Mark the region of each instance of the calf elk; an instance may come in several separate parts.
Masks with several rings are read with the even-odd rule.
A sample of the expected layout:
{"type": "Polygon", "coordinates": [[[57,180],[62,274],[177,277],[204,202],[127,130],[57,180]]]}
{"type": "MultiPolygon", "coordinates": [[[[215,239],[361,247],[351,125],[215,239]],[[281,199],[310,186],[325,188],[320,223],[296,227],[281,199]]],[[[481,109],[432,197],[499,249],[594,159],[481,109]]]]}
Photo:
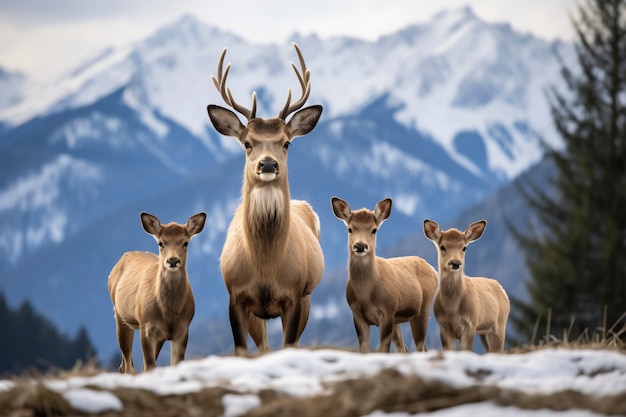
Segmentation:
{"type": "Polygon", "coordinates": [[[302,69],[302,73],[292,64],[301,85],[302,95],[298,101],[291,103],[291,90],[288,91],[287,101],[277,118],[264,119],[256,117],[256,95],[253,95],[252,106],[250,110],[236,103],[225,83],[231,64],[222,69],[226,48],[222,53],[218,66],[217,77],[212,78],[224,101],[247,119],[247,125],[243,125],[236,114],[229,110],[215,105],[209,105],[207,111],[215,129],[223,135],[235,137],[246,151],[240,206],[236,210],[228,230],[220,261],[223,278],[229,294],[229,314],[236,354],[248,354],[247,337],[249,332],[260,353],[269,350],[266,320],[281,316],[283,331],[283,346],[296,345],[308,321],[311,293],[321,280],[324,268],[324,259],[319,240],[320,227],[319,218],[307,202],[290,200],[287,159],[289,146],[294,138],[308,133],[315,127],[323,109],[318,105],[302,108],[311,92],[310,75],[298,46],[294,44],[302,69]],[[286,119],[291,112],[296,112],[287,123],[286,119]]]}
{"type": "Polygon", "coordinates": [[[438,263],[440,286],[434,300],[434,313],[440,328],[440,338],[444,349],[454,349],[456,339],[460,340],[460,349],[471,350],[475,335],[479,334],[482,343],[487,352],[501,352],[504,346],[506,326],[510,308],[509,299],[501,285],[495,279],[483,278],[470,278],[463,273],[463,264],[467,245],[481,237],[487,224],[485,220],[474,222],[463,232],[453,228],[442,232],[438,223],[431,220],[424,220],[424,231],[427,238],[434,242],[438,252],[438,263]]]}
{"type": "Polygon", "coordinates": [[[121,373],[136,373],[132,359],[132,348],[135,328],[139,330],[143,357],[143,372],[156,368],[156,360],[165,341],[171,339],[171,365],[176,364],[184,359],[188,336],[188,329],[195,311],[194,299],[186,270],[187,247],[191,237],[202,231],[206,218],[206,213],[199,213],[189,218],[186,224],[171,223],[162,225],[157,217],[147,213],[141,213],[140,217],[144,230],[156,238],[159,248],[159,256],[149,252],[134,251],[125,253],[113,268],[108,278],[108,286],[111,299],[113,303],[118,342],[123,356],[119,369],[121,373]]]}
{"type": "Polygon", "coordinates": [[[425,340],[431,304],[437,285],[437,273],[425,260],[416,256],[410,256],[385,259],[375,255],[376,234],[382,222],[389,217],[393,201],[388,198],[377,203],[374,212],[364,208],[353,212],[346,201],[333,197],[331,203],[335,216],[344,222],[348,228],[349,268],[346,296],[353,314],[354,322],[361,352],[369,351],[371,324],[380,328],[380,340],[379,351],[389,352],[392,338],[396,346],[396,351],[407,351],[402,336],[399,323],[409,321],[417,351],[425,349],[425,340]]]}

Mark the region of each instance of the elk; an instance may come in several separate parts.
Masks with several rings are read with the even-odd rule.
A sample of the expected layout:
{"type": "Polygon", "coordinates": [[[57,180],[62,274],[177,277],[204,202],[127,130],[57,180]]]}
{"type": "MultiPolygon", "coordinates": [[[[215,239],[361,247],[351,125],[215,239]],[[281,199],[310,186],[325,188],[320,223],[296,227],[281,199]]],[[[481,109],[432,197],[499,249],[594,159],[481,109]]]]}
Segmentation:
{"type": "Polygon", "coordinates": [[[162,225],[156,216],[141,212],[140,217],[143,228],[147,233],[154,236],[159,246],[159,255],[149,252],[132,251],[124,253],[112,270],[108,278],[108,288],[113,305],[117,337],[123,359],[118,370],[122,373],[136,373],[132,358],[132,350],[134,330],[139,330],[143,359],[143,372],[156,368],[156,360],[165,341],[171,340],[171,365],[175,365],[184,359],[188,336],[188,329],[195,312],[194,298],[186,270],[186,261],[188,244],[192,237],[203,230],[206,218],[206,213],[199,213],[190,217],[186,224],[170,223],[162,225]]]}
{"type": "Polygon", "coordinates": [[[346,297],[353,314],[354,323],[361,353],[369,351],[370,335],[370,325],[378,326],[380,330],[380,342],[378,350],[382,352],[389,352],[392,337],[397,351],[407,351],[401,332],[400,323],[409,321],[415,345],[418,351],[426,349],[425,340],[432,300],[437,286],[437,274],[433,267],[420,257],[414,256],[397,257],[386,259],[375,255],[377,231],[391,213],[392,201],[389,197],[377,203],[373,212],[365,208],[352,211],[348,203],[340,198],[332,197],[331,202],[333,213],[346,224],[348,232],[349,263],[346,297]]]}
{"type": "Polygon", "coordinates": [[[283,335],[283,346],[296,346],[308,320],[311,294],[321,280],[324,269],[324,258],[319,241],[320,231],[319,218],[307,202],[291,200],[288,179],[288,148],[295,137],[307,134],[315,127],[322,112],[322,106],[318,105],[302,108],[311,92],[310,75],[299,47],[294,43],[302,72],[292,63],[303,93],[298,101],[291,103],[291,89],[289,89],[286,103],[276,118],[263,119],[256,116],[256,92],[252,97],[252,106],[249,110],[236,102],[226,84],[230,63],[222,70],[226,49],[222,53],[218,64],[217,77],[212,77],[213,83],[227,104],[247,119],[247,125],[242,124],[238,116],[231,110],[210,104],[207,109],[210,120],[219,133],[236,138],[246,151],[240,204],[234,214],[228,229],[220,260],[222,275],[229,294],[229,315],[236,355],[248,355],[247,337],[249,333],[261,353],[268,351],[267,320],[281,316],[283,335]],[[285,118],[294,113],[288,122],[285,118]]]}
{"type": "Polygon", "coordinates": [[[454,349],[458,338],[460,349],[471,351],[475,334],[479,335],[486,352],[503,352],[507,320],[510,310],[509,298],[503,288],[496,280],[489,278],[465,276],[463,266],[467,245],[481,237],[487,225],[486,221],[482,220],[471,223],[464,232],[452,228],[442,232],[438,223],[431,220],[424,220],[424,232],[427,238],[434,242],[438,253],[438,264],[440,287],[435,297],[434,308],[435,317],[439,325],[441,342],[444,349],[454,349]]]}

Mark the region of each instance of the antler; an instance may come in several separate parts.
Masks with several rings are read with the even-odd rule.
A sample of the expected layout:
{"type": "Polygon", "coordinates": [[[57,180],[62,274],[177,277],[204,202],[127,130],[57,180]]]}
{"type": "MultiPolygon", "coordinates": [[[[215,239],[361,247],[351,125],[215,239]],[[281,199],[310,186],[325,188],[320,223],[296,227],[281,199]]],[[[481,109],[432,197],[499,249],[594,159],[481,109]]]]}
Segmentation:
{"type": "Polygon", "coordinates": [[[257,102],[256,92],[253,92],[252,99],[252,108],[248,109],[240,104],[236,103],[229,88],[226,87],[226,81],[231,66],[230,62],[223,71],[223,67],[224,59],[228,48],[224,48],[218,63],[217,79],[213,74],[211,78],[216,88],[220,93],[224,101],[235,110],[247,118],[248,121],[255,118],[257,102]]]}
{"type": "Polygon", "coordinates": [[[292,91],[289,87],[288,91],[288,97],[285,105],[279,114],[278,118],[285,120],[288,115],[299,109],[304,105],[310,94],[311,89],[310,78],[310,72],[307,68],[301,51],[297,44],[293,43],[299,58],[301,69],[302,67],[302,73],[299,72],[295,64],[291,61],[291,65],[295,72],[299,80],[302,92],[301,98],[296,102],[290,105],[292,91]]]}

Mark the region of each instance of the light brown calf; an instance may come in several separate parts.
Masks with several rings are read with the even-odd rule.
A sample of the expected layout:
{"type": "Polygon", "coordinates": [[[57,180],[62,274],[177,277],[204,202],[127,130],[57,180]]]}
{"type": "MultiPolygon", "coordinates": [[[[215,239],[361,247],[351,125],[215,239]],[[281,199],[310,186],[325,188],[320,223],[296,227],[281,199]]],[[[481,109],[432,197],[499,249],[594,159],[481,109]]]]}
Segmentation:
{"type": "Polygon", "coordinates": [[[400,329],[400,323],[409,321],[417,351],[425,350],[425,339],[432,300],[437,286],[437,274],[433,267],[424,260],[416,256],[399,257],[386,259],[376,256],[375,252],[377,232],[382,222],[389,217],[393,201],[389,198],[379,202],[373,211],[363,208],[353,212],[346,201],[333,196],[331,203],[335,216],[344,222],[348,229],[349,269],[346,293],[348,303],[352,311],[361,353],[369,351],[371,324],[380,328],[380,344],[377,350],[389,353],[392,337],[397,351],[407,351],[400,329]]]}
{"type": "Polygon", "coordinates": [[[504,346],[506,326],[510,308],[510,303],[507,295],[502,287],[496,280],[487,278],[470,278],[463,273],[463,265],[467,245],[481,237],[487,224],[485,220],[474,222],[463,232],[453,228],[442,232],[438,223],[431,220],[424,220],[424,231],[427,238],[433,241],[437,249],[440,286],[435,298],[434,313],[440,328],[440,337],[444,349],[455,349],[455,339],[459,339],[461,349],[471,350],[475,335],[479,333],[482,344],[487,352],[501,352],[504,346]]]}
{"type": "Polygon", "coordinates": [[[162,225],[157,217],[147,213],[141,213],[140,217],[144,230],[156,238],[159,248],[158,258],[154,253],[133,251],[125,253],[113,268],[108,279],[108,287],[114,308],[117,336],[123,358],[119,369],[121,373],[136,373],[132,358],[132,348],[135,328],[139,330],[143,357],[143,372],[156,368],[156,360],[165,340],[171,340],[171,365],[176,364],[184,359],[188,336],[188,329],[195,311],[194,299],[186,270],[187,247],[191,237],[202,231],[206,218],[206,213],[199,213],[189,218],[186,224],[171,223],[162,225]]]}
{"type": "Polygon", "coordinates": [[[293,104],[289,89],[287,101],[277,118],[265,119],[256,117],[256,95],[249,110],[236,103],[226,85],[230,64],[222,68],[226,49],[222,54],[218,66],[217,77],[213,77],[213,82],[227,104],[247,118],[247,125],[242,124],[237,115],[231,111],[216,105],[209,105],[207,109],[211,122],[219,133],[236,138],[244,148],[246,156],[240,205],[235,212],[227,233],[220,260],[223,278],[229,294],[229,315],[236,354],[248,354],[247,337],[249,333],[261,353],[269,350],[266,320],[280,316],[283,328],[283,346],[296,345],[308,321],[310,306],[310,295],[322,278],[324,267],[323,253],[319,242],[320,226],[318,217],[309,204],[303,201],[291,200],[288,179],[288,148],[295,137],[307,134],[314,128],[322,112],[322,106],[317,105],[301,109],[310,93],[310,76],[299,48],[294,43],[302,69],[302,73],[292,64],[300,82],[303,96],[293,104]],[[288,122],[285,118],[295,112],[288,122]]]}

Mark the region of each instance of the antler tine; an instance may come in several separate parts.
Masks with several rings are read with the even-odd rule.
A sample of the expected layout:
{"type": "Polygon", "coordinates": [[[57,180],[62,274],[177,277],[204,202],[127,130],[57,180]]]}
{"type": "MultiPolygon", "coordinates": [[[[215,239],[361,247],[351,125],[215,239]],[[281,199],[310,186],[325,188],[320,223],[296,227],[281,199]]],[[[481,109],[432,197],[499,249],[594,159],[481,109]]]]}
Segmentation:
{"type": "Polygon", "coordinates": [[[211,76],[214,85],[219,92],[224,101],[235,110],[247,118],[248,121],[255,118],[256,110],[256,93],[253,91],[252,102],[252,109],[248,109],[235,101],[230,90],[226,85],[226,82],[231,65],[229,62],[224,70],[223,66],[225,57],[228,48],[224,48],[221,55],[218,63],[217,78],[215,76],[211,76]]]}
{"type": "Polygon", "coordinates": [[[311,91],[310,72],[307,68],[303,55],[299,47],[296,43],[293,43],[297,53],[302,71],[301,73],[292,61],[291,65],[295,72],[301,87],[302,95],[300,99],[294,103],[290,105],[291,97],[291,89],[288,90],[288,97],[285,105],[279,114],[279,118],[285,120],[288,115],[302,107],[305,103],[309,96],[311,91]]]}

